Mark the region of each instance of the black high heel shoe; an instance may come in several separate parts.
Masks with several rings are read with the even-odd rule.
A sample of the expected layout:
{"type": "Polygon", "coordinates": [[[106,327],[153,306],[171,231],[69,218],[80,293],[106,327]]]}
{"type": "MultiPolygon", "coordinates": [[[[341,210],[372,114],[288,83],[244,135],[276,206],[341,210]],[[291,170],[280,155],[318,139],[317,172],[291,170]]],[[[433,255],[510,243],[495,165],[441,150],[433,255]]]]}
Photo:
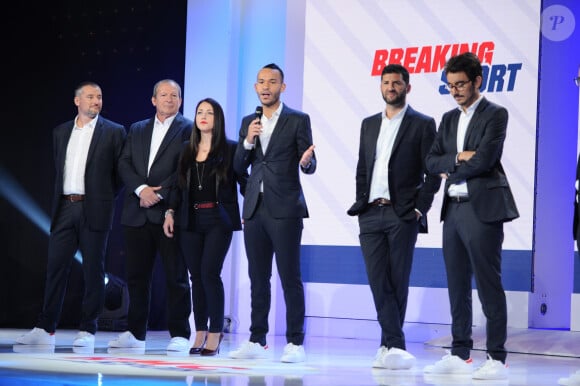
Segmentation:
{"type": "Polygon", "coordinates": [[[216,348],[217,349],[211,350],[212,349],[203,348],[200,353],[201,356],[214,356],[220,353],[219,352],[219,351],[221,343],[224,337],[224,333],[220,333],[218,344],[216,348]]]}
{"type": "Polygon", "coordinates": [[[205,345],[207,341],[207,332],[201,345],[202,346],[196,347],[192,347],[189,352],[191,354],[195,354],[193,355],[200,354],[204,349],[205,345]]]}

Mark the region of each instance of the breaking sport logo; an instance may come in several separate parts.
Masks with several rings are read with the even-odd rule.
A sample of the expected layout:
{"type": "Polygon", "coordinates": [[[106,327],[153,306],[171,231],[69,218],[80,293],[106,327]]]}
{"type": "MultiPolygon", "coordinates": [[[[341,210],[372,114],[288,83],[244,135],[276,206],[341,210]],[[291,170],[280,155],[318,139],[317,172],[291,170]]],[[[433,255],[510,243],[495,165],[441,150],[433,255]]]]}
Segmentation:
{"type": "Polygon", "coordinates": [[[469,51],[475,53],[479,58],[482,64],[483,76],[481,91],[493,92],[514,91],[518,71],[522,69],[522,63],[502,64],[493,64],[495,45],[494,41],[484,41],[486,42],[459,43],[429,46],[385,49],[376,50],[371,72],[371,76],[380,76],[383,68],[388,64],[400,64],[407,68],[410,73],[431,73],[441,71],[441,79],[442,83],[439,88],[439,94],[450,94],[445,86],[446,82],[446,77],[443,69],[446,62],[450,57],[469,51]]]}

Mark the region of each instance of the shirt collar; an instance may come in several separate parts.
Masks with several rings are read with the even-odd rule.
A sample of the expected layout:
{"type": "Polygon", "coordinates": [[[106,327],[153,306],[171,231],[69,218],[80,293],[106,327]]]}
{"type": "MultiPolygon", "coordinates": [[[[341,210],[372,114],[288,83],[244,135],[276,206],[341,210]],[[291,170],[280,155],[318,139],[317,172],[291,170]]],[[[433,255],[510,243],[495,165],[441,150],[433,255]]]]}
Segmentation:
{"type": "Polygon", "coordinates": [[[90,121],[82,128],[77,125],[78,115],[75,117],[74,121],[74,125],[73,129],[82,130],[83,128],[90,129],[90,130],[94,129],[98,120],[99,116],[97,113],[97,116],[90,121]]]}
{"type": "Polygon", "coordinates": [[[161,122],[158,118],[156,113],[155,115],[155,125],[158,125],[168,127],[171,125],[177,114],[173,116],[166,118],[164,122],[161,122]]]}
{"type": "MultiPolygon", "coordinates": [[[[483,95],[480,94],[479,98],[470,106],[466,109],[465,113],[469,115],[473,113],[476,109],[482,100],[483,99],[483,95]]],[[[458,106],[458,108],[461,112],[465,112],[464,111],[461,107],[462,106],[458,106]]]]}
{"type": "Polygon", "coordinates": [[[276,117],[280,115],[283,108],[283,103],[280,103],[279,107],[274,112],[272,116],[273,119],[276,115],[276,117]]]}
{"type": "MultiPolygon", "coordinates": [[[[392,118],[390,120],[398,119],[402,117],[403,117],[407,110],[409,106],[407,102],[402,109],[392,118]]],[[[386,116],[386,112],[384,109],[382,112],[382,118],[385,119],[390,119],[386,116]]]]}

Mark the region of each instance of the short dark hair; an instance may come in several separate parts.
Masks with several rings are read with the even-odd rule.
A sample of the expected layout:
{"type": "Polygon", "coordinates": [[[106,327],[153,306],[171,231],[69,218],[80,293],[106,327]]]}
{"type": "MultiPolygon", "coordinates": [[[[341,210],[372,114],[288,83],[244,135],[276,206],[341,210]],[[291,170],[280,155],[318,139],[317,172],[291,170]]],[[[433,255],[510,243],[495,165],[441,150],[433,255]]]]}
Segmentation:
{"type": "Polygon", "coordinates": [[[86,86],[90,86],[96,88],[101,88],[96,82],[90,81],[84,81],[77,85],[77,86],[74,93],[75,97],[77,97],[81,95],[81,90],[86,86]]]}
{"type": "Polygon", "coordinates": [[[401,74],[405,83],[409,85],[409,80],[410,78],[408,70],[403,66],[399,64],[389,64],[383,68],[381,75],[381,77],[386,74],[396,73],[397,74],[401,74]]]}
{"type": "Polygon", "coordinates": [[[283,84],[284,81],[284,73],[282,69],[276,64],[275,63],[271,63],[264,66],[263,69],[267,69],[266,68],[279,71],[281,75],[281,80],[283,84]]]}
{"type": "Polygon", "coordinates": [[[483,76],[482,67],[479,59],[474,53],[470,52],[466,52],[450,58],[447,62],[444,69],[446,73],[453,73],[464,72],[468,76],[469,80],[474,81],[477,76],[483,76]]]}

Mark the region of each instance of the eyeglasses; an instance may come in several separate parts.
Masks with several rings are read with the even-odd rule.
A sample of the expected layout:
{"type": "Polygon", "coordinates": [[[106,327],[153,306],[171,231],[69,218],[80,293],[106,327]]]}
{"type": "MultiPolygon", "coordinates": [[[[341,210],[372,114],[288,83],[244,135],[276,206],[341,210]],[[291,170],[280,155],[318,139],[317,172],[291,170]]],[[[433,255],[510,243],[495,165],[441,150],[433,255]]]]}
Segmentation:
{"type": "Polygon", "coordinates": [[[446,89],[450,91],[451,91],[454,89],[458,90],[456,91],[463,91],[461,90],[465,89],[466,85],[472,81],[470,80],[466,80],[468,81],[460,81],[453,84],[449,83],[445,85],[446,89]]]}
{"type": "Polygon", "coordinates": [[[580,76],[575,78],[574,79],[576,86],[580,87],[580,76]]]}

